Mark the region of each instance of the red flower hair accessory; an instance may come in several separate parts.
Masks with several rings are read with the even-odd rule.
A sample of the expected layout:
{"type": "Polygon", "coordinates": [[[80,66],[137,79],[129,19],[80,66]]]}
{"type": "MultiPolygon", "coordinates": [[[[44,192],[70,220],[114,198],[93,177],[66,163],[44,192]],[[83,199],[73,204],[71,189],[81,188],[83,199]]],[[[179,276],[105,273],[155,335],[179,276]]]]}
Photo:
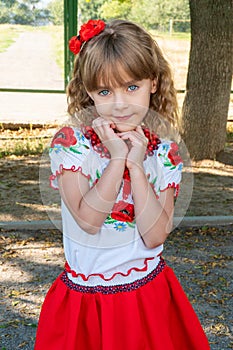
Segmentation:
{"type": "Polygon", "coordinates": [[[101,20],[89,20],[88,22],[82,25],[78,36],[73,36],[69,41],[69,50],[75,54],[77,54],[81,51],[82,44],[88,41],[93,37],[97,35],[104,30],[105,26],[105,22],[101,20]]]}

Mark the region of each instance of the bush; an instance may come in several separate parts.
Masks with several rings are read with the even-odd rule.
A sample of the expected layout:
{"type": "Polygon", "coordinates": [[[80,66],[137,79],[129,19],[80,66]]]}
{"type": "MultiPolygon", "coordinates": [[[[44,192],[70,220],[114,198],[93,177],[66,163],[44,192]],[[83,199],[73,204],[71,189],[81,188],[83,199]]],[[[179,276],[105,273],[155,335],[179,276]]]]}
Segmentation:
{"type": "Polygon", "coordinates": [[[0,24],[3,24],[10,23],[11,19],[11,14],[9,10],[10,9],[8,9],[4,6],[1,4],[0,5],[0,24]]]}
{"type": "Polygon", "coordinates": [[[50,11],[51,20],[54,25],[62,25],[64,20],[64,13],[63,0],[53,0],[49,3],[48,7],[49,13],[50,11]]]}

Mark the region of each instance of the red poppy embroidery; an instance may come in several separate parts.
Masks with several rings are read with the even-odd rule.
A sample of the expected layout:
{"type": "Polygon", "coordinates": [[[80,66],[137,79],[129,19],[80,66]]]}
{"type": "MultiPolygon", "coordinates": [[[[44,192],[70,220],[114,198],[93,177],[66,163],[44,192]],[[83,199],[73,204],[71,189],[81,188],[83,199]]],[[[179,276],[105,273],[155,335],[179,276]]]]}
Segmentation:
{"type": "Polygon", "coordinates": [[[74,135],[74,131],[72,128],[68,127],[64,127],[56,133],[52,141],[51,146],[53,149],[56,144],[59,144],[65,147],[69,147],[76,144],[77,142],[77,140],[75,136],[74,135]]]}
{"type": "Polygon", "coordinates": [[[123,201],[119,201],[119,202],[115,204],[112,210],[111,217],[116,220],[120,221],[129,222],[133,222],[134,218],[134,205],[123,201]]]}
{"type": "Polygon", "coordinates": [[[178,146],[175,142],[171,143],[171,148],[168,154],[168,158],[169,158],[172,164],[176,166],[182,162],[182,159],[180,155],[179,156],[179,151],[178,146]]]}

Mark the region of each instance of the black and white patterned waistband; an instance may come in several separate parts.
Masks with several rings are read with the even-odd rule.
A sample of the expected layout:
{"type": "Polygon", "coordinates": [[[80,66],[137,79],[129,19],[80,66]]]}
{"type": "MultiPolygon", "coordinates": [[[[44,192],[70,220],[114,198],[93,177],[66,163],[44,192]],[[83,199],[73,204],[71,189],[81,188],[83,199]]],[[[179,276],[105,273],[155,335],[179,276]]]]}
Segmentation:
{"type": "Polygon", "coordinates": [[[100,285],[92,286],[86,286],[74,283],[74,282],[69,279],[68,274],[65,270],[61,275],[61,279],[69,289],[82,293],[88,293],[93,294],[97,293],[106,294],[114,294],[124,292],[130,292],[135,290],[145,285],[150,282],[162,272],[166,266],[165,262],[161,257],[160,261],[154,270],[152,270],[149,274],[142,278],[134,281],[134,282],[124,284],[105,286],[100,285]]]}

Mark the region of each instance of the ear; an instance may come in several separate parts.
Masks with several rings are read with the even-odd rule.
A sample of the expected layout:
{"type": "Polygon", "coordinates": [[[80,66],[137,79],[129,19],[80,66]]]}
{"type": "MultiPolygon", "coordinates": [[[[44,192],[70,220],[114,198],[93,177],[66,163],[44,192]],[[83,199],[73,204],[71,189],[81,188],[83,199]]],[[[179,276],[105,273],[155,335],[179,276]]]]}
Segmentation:
{"type": "Polygon", "coordinates": [[[157,88],[157,79],[156,78],[152,80],[151,91],[152,94],[156,92],[157,88]]]}

